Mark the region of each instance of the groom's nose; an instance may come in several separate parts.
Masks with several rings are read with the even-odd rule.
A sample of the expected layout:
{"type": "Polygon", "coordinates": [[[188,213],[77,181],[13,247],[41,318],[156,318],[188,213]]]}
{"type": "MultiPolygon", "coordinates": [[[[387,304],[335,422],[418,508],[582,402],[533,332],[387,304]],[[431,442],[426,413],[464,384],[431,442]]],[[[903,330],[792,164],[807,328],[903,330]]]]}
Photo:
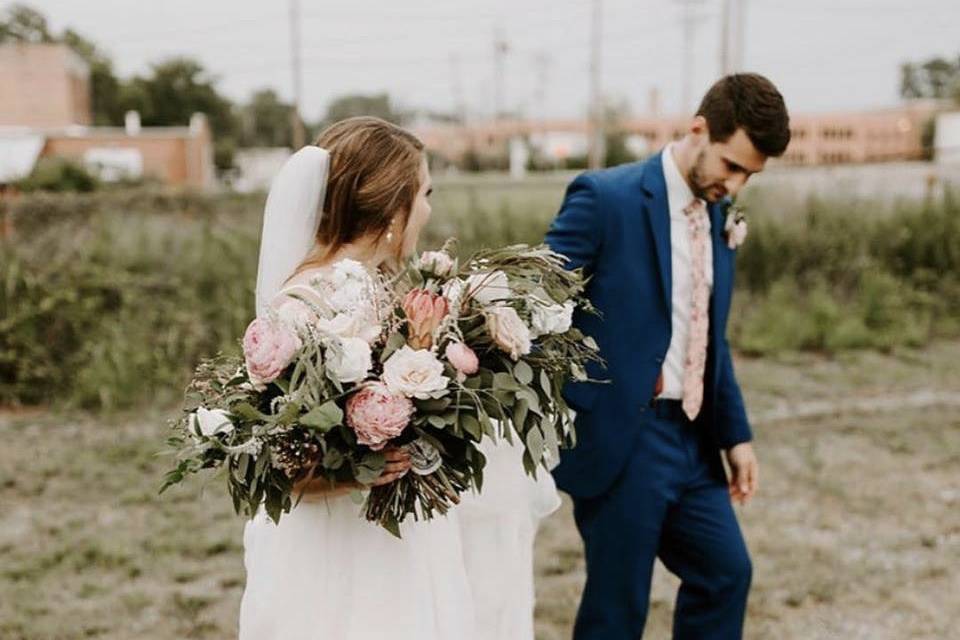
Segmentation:
{"type": "Polygon", "coordinates": [[[733,197],[741,190],[746,183],[748,178],[746,175],[740,172],[733,172],[724,182],[724,187],[728,196],[733,197]]]}

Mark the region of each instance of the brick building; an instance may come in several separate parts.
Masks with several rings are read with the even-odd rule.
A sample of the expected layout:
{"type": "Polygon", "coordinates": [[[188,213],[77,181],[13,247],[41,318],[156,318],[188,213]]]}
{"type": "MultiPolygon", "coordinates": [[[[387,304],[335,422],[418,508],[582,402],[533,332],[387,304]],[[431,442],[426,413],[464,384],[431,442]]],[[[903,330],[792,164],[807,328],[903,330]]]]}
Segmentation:
{"type": "Polygon", "coordinates": [[[98,170],[103,178],[108,180],[123,176],[156,178],[167,184],[204,188],[214,184],[213,146],[212,135],[205,116],[195,113],[190,123],[176,127],[141,127],[136,112],[128,113],[125,127],[91,126],[89,69],[85,62],[64,44],[15,43],[0,46],[0,183],[13,181],[29,173],[40,157],[65,157],[81,162],[98,170]]]}
{"type": "MultiPolygon", "coordinates": [[[[816,165],[914,160],[924,157],[923,132],[926,125],[938,112],[937,104],[918,100],[897,108],[865,111],[791,115],[792,140],[783,157],[772,161],[773,164],[798,165],[816,165]]],[[[428,147],[436,153],[455,163],[469,151],[482,155],[505,154],[509,139],[522,138],[549,158],[558,160],[587,153],[588,123],[582,119],[538,121],[505,121],[479,124],[463,127],[448,125],[422,128],[417,131],[428,147]]],[[[627,136],[627,146],[639,156],[658,150],[671,140],[681,137],[689,121],[688,117],[640,117],[623,121],[619,127],[627,136]]]]}

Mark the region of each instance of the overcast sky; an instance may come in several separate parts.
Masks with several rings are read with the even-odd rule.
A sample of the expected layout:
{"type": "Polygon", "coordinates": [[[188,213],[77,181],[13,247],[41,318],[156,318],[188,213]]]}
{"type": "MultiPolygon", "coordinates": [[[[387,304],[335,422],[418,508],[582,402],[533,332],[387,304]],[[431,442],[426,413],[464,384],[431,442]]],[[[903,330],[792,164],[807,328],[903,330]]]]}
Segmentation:
{"type": "MultiPolygon", "coordinates": [[[[544,112],[551,117],[583,115],[587,98],[591,0],[302,0],[303,114],[309,119],[320,117],[330,99],[344,93],[388,91],[402,106],[450,109],[459,90],[472,113],[487,114],[493,109],[494,33],[499,26],[511,48],[506,57],[505,106],[539,113],[537,55],[547,54],[544,112]]],[[[960,0],[748,0],[744,67],[766,74],[779,85],[793,111],[822,111],[896,105],[900,62],[938,55],[956,57],[960,52],[960,0]]],[[[151,63],[176,54],[197,57],[218,77],[225,93],[242,101],[256,88],[273,87],[284,96],[292,95],[288,2],[284,0],[34,0],[30,5],[46,14],[55,31],[70,26],[89,36],[111,54],[121,76],[146,71],[151,63]]],[[[645,111],[651,87],[659,88],[664,112],[681,111],[683,33],[679,0],[604,0],[602,84],[605,95],[627,99],[637,114],[645,111]]],[[[719,73],[720,0],[701,0],[694,57],[693,93],[698,97],[719,73]]]]}

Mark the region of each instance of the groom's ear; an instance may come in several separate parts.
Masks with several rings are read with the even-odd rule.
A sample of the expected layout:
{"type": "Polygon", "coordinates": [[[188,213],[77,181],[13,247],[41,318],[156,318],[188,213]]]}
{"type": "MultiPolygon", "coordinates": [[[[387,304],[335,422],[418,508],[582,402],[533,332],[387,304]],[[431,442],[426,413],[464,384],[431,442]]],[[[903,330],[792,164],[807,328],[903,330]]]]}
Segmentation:
{"type": "Polygon", "coordinates": [[[702,115],[697,115],[690,122],[688,133],[696,137],[702,137],[709,141],[709,128],[706,120],[702,115]]]}

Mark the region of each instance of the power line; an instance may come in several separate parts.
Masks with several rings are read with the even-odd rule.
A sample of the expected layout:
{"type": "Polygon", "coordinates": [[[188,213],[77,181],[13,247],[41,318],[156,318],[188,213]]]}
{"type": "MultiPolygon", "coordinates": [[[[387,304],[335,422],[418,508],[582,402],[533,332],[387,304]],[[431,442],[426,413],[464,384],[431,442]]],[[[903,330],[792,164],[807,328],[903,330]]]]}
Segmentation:
{"type": "Polygon", "coordinates": [[[590,79],[589,87],[590,95],[590,114],[591,128],[588,151],[588,164],[591,169],[600,169],[603,164],[604,149],[603,114],[601,87],[602,29],[602,0],[594,0],[592,5],[591,32],[590,79]]]}
{"type": "Polygon", "coordinates": [[[291,63],[291,67],[293,79],[293,102],[291,110],[291,120],[293,149],[298,150],[305,145],[305,134],[304,125],[300,114],[302,105],[302,75],[300,41],[300,0],[290,0],[291,63]]]}
{"type": "Polygon", "coordinates": [[[499,119],[504,115],[505,98],[504,94],[505,80],[505,59],[509,49],[509,45],[504,34],[501,26],[497,25],[494,34],[493,50],[494,72],[494,121],[499,119]]]}
{"type": "Polygon", "coordinates": [[[683,27],[683,47],[682,110],[691,110],[692,90],[694,71],[694,52],[696,28],[704,18],[696,13],[697,7],[702,4],[703,0],[677,0],[681,6],[682,12],[681,20],[683,27]]]}

